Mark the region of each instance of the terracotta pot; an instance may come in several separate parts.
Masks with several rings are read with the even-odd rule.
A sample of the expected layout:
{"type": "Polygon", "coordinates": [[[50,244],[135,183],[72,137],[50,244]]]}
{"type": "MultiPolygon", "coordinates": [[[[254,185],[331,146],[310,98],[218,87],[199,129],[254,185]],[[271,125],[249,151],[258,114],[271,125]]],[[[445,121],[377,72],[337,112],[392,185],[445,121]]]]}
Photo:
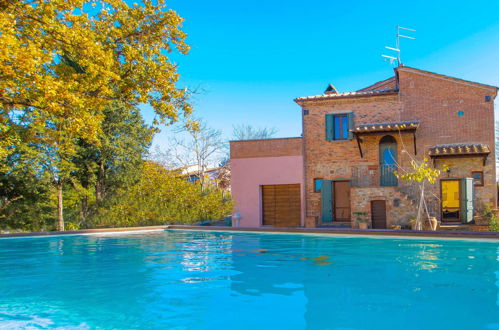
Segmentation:
{"type": "Polygon", "coordinates": [[[488,222],[486,218],[485,220],[482,216],[478,215],[474,217],[475,224],[481,226],[488,225],[488,222]]]}
{"type": "Polygon", "coordinates": [[[368,224],[365,222],[359,222],[358,225],[359,225],[359,229],[368,229],[368,224]]]}

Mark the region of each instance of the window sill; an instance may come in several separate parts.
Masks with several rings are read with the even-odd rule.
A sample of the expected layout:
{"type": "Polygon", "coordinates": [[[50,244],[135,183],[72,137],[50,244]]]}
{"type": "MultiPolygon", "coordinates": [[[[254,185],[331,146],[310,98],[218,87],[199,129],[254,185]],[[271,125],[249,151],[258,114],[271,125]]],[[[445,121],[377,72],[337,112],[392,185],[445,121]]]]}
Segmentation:
{"type": "Polygon", "coordinates": [[[332,142],[347,142],[352,140],[354,139],[338,139],[336,140],[327,140],[325,141],[332,142]]]}

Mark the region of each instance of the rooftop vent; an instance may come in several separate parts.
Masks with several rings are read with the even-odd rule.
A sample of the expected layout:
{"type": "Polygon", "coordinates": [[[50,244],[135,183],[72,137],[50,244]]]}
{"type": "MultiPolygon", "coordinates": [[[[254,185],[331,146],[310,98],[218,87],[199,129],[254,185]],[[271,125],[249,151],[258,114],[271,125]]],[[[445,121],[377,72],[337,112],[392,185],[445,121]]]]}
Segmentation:
{"type": "Polygon", "coordinates": [[[324,94],[337,94],[338,92],[336,88],[331,84],[329,84],[324,92],[324,94]]]}

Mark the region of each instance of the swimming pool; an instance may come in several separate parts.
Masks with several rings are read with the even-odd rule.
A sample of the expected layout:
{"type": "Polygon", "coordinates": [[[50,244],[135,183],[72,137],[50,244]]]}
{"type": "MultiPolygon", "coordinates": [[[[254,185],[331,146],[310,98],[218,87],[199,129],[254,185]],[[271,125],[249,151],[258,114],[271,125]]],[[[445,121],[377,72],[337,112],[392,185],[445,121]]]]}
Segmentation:
{"type": "Polygon", "coordinates": [[[498,254],[499,242],[299,235],[295,234],[267,234],[171,230],[153,232],[0,239],[0,328],[185,329],[484,329],[499,329],[499,267],[498,254]]]}

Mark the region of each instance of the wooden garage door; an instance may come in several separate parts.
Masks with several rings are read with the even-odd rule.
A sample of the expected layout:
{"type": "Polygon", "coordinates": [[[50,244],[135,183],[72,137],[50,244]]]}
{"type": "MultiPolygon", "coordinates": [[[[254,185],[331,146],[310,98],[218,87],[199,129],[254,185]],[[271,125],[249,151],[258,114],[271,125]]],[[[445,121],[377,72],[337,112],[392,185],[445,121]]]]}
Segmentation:
{"type": "Polygon", "coordinates": [[[301,211],[300,184],[286,184],[284,185],[262,185],[262,192],[263,216],[263,225],[279,227],[293,227],[300,226],[301,211]]]}

